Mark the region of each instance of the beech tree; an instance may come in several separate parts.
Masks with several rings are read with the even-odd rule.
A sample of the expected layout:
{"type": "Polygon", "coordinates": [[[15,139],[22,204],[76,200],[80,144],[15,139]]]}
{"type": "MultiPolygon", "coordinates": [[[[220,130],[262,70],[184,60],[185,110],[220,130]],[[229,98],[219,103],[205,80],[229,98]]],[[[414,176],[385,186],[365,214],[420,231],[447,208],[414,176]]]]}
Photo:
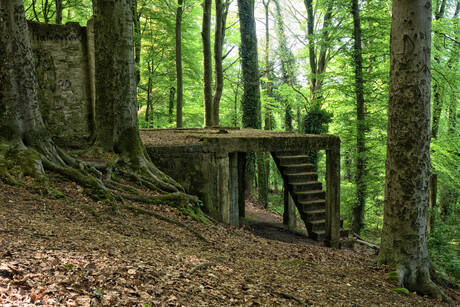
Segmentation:
{"type": "Polygon", "coordinates": [[[96,141],[93,148],[99,151],[113,153],[120,158],[102,165],[87,163],[71,158],[56,146],[47,132],[40,113],[37,97],[37,82],[29,33],[22,0],[1,1],[2,20],[0,27],[0,100],[0,178],[13,185],[17,182],[11,174],[14,165],[20,165],[21,174],[45,179],[45,168],[60,173],[80,183],[103,191],[109,196],[105,182],[109,182],[112,168],[121,160],[127,167],[127,173],[150,187],[171,192],[181,189],[175,181],[160,171],[150,162],[140,138],[137,121],[136,98],[136,88],[134,74],[133,33],[130,0],[104,1],[94,0],[97,98],[96,111],[96,141]],[[104,171],[110,176],[101,176],[104,171]],[[93,173],[89,173],[86,169],[92,169],[93,173]]]}
{"type": "Polygon", "coordinates": [[[427,246],[427,224],[430,168],[430,97],[431,71],[430,67],[431,29],[431,1],[393,1],[390,55],[390,77],[387,148],[384,217],[384,221],[381,247],[378,258],[378,263],[394,266],[398,274],[400,286],[436,297],[448,299],[432,281],[432,269],[427,246]]]}
{"type": "MultiPolygon", "coordinates": [[[[20,165],[21,175],[28,175],[38,178],[45,179],[44,167],[56,170],[66,170],[70,176],[79,177],[80,173],[70,171],[72,167],[76,167],[77,163],[58,148],[51,139],[45,128],[40,112],[37,96],[38,83],[35,71],[32,49],[22,0],[0,1],[0,9],[2,13],[0,27],[0,89],[0,178],[11,184],[17,183],[10,173],[12,165],[20,165]]],[[[87,177],[92,185],[98,185],[97,181],[87,177]]]]}

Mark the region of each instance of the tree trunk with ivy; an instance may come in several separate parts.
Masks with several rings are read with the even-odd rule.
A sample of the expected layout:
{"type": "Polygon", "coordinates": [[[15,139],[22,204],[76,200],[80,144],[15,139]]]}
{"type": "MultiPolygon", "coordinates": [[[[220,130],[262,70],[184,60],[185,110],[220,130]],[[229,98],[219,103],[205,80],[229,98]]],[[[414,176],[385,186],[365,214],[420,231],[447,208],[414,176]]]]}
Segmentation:
{"type": "Polygon", "coordinates": [[[355,84],[357,112],[356,135],[357,149],[356,170],[356,196],[352,214],[352,231],[359,235],[364,224],[363,219],[365,209],[366,187],[365,179],[366,169],[366,162],[365,131],[366,127],[365,122],[364,95],[364,83],[363,72],[362,53],[361,30],[361,25],[359,8],[359,4],[358,0],[352,0],[352,12],[354,24],[354,50],[355,84]]]}
{"type": "Polygon", "coordinates": [[[259,79],[258,58],[257,43],[256,28],[254,16],[254,0],[238,0],[238,8],[240,24],[240,31],[241,41],[240,52],[242,68],[243,86],[244,90],[242,99],[243,119],[243,128],[260,128],[260,96],[259,79]]]}
{"type": "Polygon", "coordinates": [[[211,127],[215,125],[213,122],[213,112],[212,89],[212,75],[213,71],[212,66],[211,35],[211,16],[212,0],[204,0],[202,5],[203,9],[202,31],[201,31],[203,51],[203,88],[204,108],[205,106],[204,115],[204,123],[205,127],[211,127]]]}
{"type": "Polygon", "coordinates": [[[437,297],[447,298],[432,281],[432,269],[427,246],[427,224],[430,168],[430,90],[431,78],[430,59],[431,37],[431,1],[418,0],[409,2],[393,1],[391,33],[389,101],[384,218],[381,248],[378,257],[378,263],[395,267],[399,280],[399,285],[410,290],[437,297]]]}
{"type": "MultiPolygon", "coordinates": [[[[240,26],[240,31],[241,41],[240,52],[242,68],[243,88],[242,106],[243,116],[242,120],[244,128],[260,128],[260,96],[259,79],[258,60],[257,43],[256,28],[254,14],[254,0],[238,0],[238,7],[240,26]]],[[[247,156],[246,179],[246,193],[251,193],[253,189],[253,185],[255,173],[255,155],[252,153],[247,156]]]]}
{"type": "Polygon", "coordinates": [[[230,1],[215,0],[216,13],[214,46],[214,50],[215,82],[214,91],[212,97],[212,119],[214,127],[219,125],[219,119],[220,103],[223,91],[224,82],[223,67],[223,46],[225,37],[226,23],[230,1]]]}
{"type": "Polygon", "coordinates": [[[177,128],[182,128],[182,122],[183,100],[183,81],[182,58],[182,41],[181,30],[183,7],[182,9],[183,0],[178,0],[178,6],[176,12],[175,38],[176,46],[176,74],[177,78],[176,87],[176,124],[177,128]]]}

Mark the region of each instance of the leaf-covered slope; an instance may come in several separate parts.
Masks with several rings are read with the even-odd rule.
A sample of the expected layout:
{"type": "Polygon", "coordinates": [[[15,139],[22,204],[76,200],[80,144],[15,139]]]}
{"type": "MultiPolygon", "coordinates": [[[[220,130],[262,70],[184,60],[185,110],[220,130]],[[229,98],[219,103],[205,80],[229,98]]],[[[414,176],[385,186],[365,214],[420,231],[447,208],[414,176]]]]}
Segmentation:
{"type": "MultiPolygon", "coordinates": [[[[388,269],[373,267],[371,260],[349,250],[335,250],[311,245],[286,243],[263,239],[244,229],[214,225],[206,225],[195,222],[175,209],[165,206],[125,202],[127,204],[147,209],[172,219],[186,223],[201,233],[210,243],[203,242],[188,230],[157,219],[130,211],[121,210],[121,216],[114,216],[109,206],[88,197],[80,187],[72,183],[54,180],[54,184],[81,205],[92,206],[104,219],[100,223],[89,211],[62,200],[43,197],[32,191],[0,184],[0,304],[15,304],[23,306],[45,305],[114,306],[301,306],[299,302],[313,306],[442,306],[443,303],[414,295],[404,296],[396,293],[386,274],[388,269]]],[[[450,291],[450,295],[459,303],[459,293],[450,291]]]]}

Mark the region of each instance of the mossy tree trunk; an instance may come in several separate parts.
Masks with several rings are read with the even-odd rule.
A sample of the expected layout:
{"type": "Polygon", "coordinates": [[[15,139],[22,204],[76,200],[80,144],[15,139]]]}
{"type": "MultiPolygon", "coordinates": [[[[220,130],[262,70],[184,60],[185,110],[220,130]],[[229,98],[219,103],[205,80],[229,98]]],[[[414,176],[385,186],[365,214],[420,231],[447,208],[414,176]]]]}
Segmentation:
{"type": "Polygon", "coordinates": [[[133,25],[131,0],[116,0],[112,1],[98,0],[93,0],[93,5],[95,40],[96,83],[96,138],[95,147],[104,152],[111,152],[121,155],[122,159],[134,172],[153,178],[164,190],[173,191],[177,190],[175,183],[153,165],[148,156],[141,141],[138,125],[136,91],[133,39],[133,25]]]}
{"type": "MultiPolygon", "coordinates": [[[[242,68],[243,88],[242,106],[243,116],[242,120],[244,128],[251,128],[260,129],[260,98],[259,77],[258,60],[257,43],[256,28],[254,14],[254,0],[238,0],[238,9],[240,25],[240,31],[241,41],[240,52],[242,68]]],[[[246,177],[245,175],[246,189],[246,193],[252,193],[255,173],[255,154],[251,153],[247,155],[246,177]]]]}
{"type": "Polygon", "coordinates": [[[203,9],[202,31],[201,31],[203,50],[203,89],[204,105],[205,109],[204,112],[205,116],[204,119],[204,123],[205,127],[210,127],[214,126],[213,119],[213,113],[212,90],[212,72],[213,74],[212,65],[211,36],[211,16],[212,0],[204,0],[202,5],[203,9]]]}
{"type": "Polygon", "coordinates": [[[432,281],[430,273],[431,267],[427,244],[427,224],[430,168],[430,90],[431,78],[430,59],[431,37],[431,1],[393,1],[390,56],[390,77],[386,171],[384,221],[381,247],[378,258],[378,263],[394,266],[398,272],[400,287],[437,297],[445,297],[432,281]]]}
{"type": "Polygon", "coordinates": [[[219,123],[219,117],[220,101],[222,96],[224,83],[223,66],[223,47],[225,36],[226,23],[230,1],[215,0],[216,14],[215,29],[214,48],[215,82],[214,90],[212,98],[212,111],[213,125],[218,127],[219,123]]]}
{"type": "Polygon", "coordinates": [[[178,6],[176,12],[175,38],[176,46],[176,74],[177,78],[176,85],[176,124],[177,128],[182,128],[182,122],[183,100],[183,81],[182,58],[182,38],[181,33],[182,17],[183,9],[182,4],[183,6],[183,0],[178,0],[178,6]]]}
{"type": "Polygon", "coordinates": [[[363,59],[362,58],[361,25],[359,8],[359,4],[358,0],[352,0],[351,10],[352,12],[354,24],[354,49],[355,83],[357,113],[356,134],[357,147],[356,172],[356,196],[352,214],[352,229],[355,234],[360,234],[363,224],[363,219],[365,207],[366,189],[365,179],[366,169],[366,158],[365,135],[366,129],[365,120],[364,97],[363,59]]]}
{"type": "Polygon", "coordinates": [[[256,28],[254,14],[254,0],[238,0],[238,7],[240,26],[240,31],[241,41],[240,52],[242,68],[243,86],[244,90],[242,99],[243,119],[243,128],[260,128],[260,96],[259,79],[258,58],[257,43],[256,28]]]}
{"type": "Polygon", "coordinates": [[[7,160],[11,160],[22,166],[21,170],[23,175],[30,175],[34,177],[42,177],[44,173],[43,160],[61,166],[65,165],[63,158],[46,131],[40,112],[37,96],[38,81],[35,72],[33,54],[22,0],[0,1],[0,10],[2,14],[2,22],[0,22],[0,147],[0,180],[4,180],[10,183],[16,182],[9,173],[7,160]]]}

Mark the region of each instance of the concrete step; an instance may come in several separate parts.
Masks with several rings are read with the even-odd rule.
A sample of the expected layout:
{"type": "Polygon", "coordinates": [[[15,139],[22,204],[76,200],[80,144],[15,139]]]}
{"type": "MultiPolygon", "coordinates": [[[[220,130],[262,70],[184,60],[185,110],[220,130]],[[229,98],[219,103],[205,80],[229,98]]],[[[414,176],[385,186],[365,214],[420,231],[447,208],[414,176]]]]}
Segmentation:
{"type": "Polygon", "coordinates": [[[303,211],[303,215],[306,219],[310,221],[317,220],[325,220],[325,209],[319,209],[317,210],[303,211]]]}
{"type": "Polygon", "coordinates": [[[325,237],[325,230],[320,230],[316,231],[312,231],[311,234],[309,232],[308,236],[312,239],[318,241],[323,241],[325,237]]]}
{"type": "Polygon", "coordinates": [[[304,163],[302,164],[290,164],[282,165],[282,170],[284,174],[292,174],[306,172],[313,172],[315,171],[314,164],[304,163]]]}
{"type": "Polygon", "coordinates": [[[283,166],[295,164],[309,164],[309,157],[305,155],[283,155],[281,156],[279,155],[275,156],[279,159],[281,167],[282,166],[283,166]]]}
{"type": "Polygon", "coordinates": [[[297,192],[294,193],[297,198],[298,201],[301,202],[306,202],[316,200],[324,200],[326,196],[326,195],[325,191],[321,190],[315,190],[311,191],[307,191],[297,192]]]}
{"type": "Polygon", "coordinates": [[[324,209],[325,209],[326,205],[325,200],[313,200],[315,201],[299,202],[299,204],[304,212],[317,210],[324,209]]]}
{"type": "Polygon", "coordinates": [[[325,219],[321,219],[321,220],[308,221],[306,222],[307,226],[307,230],[313,232],[324,231],[325,229],[325,219]]]}
{"type": "Polygon", "coordinates": [[[313,181],[317,181],[318,179],[318,174],[313,172],[301,172],[303,173],[287,174],[286,175],[288,179],[288,184],[296,183],[298,182],[313,181]]]}
{"type": "Polygon", "coordinates": [[[313,190],[322,190],[322,182],[318,181],[306,181],[304,182],[295,182],[291,183],[292,187],[294,193],[299,192],[301,192],[313,190]]]}

